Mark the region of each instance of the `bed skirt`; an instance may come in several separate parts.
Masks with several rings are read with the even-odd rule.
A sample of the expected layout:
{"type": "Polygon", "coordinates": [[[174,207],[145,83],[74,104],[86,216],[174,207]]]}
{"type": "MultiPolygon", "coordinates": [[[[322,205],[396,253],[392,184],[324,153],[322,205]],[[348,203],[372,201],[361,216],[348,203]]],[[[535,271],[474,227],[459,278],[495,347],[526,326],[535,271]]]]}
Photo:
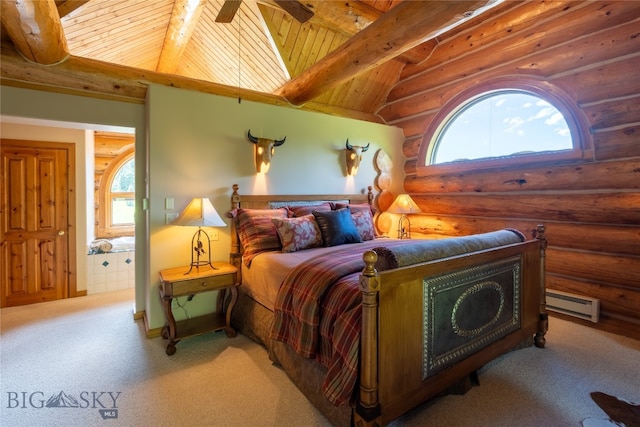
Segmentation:
{"type": "Polygon", "coordinates": [[[238,300],[232,312],[232,326],[240,333],[264,346],[268,350],[270,359],[277,365],[281,367],[297,387],[314,406],[325,416],[332,425],[339,426],[351,426],[352,408],[349,404],[338,407],[331,404],[322,393],[321,388],[327,369],[312,359],[303,358],[286,344],[268,339],[274,319],[273,312],[246,295],[240,286],[238,300]]]}
{"type": "MultiPolygon", "coordinates": [[[[292,381],[303,394],[328,420],[332,425],[350,427],[352,423],[352,415],[353,409],[351,405],[344,405],[337,407],[331,404],[322,393],[321,386],[328,370],[314,360],[301,357],[287,344],[269,339],[269,335],[274,319],[273,312],[244,293],[241,286],[238,295],[238,300],[232,312],[232,326],[240,333],[265,347],[269,353],[269,357],[275,365],[281,367],[292,381]]],[[[451,385],[436,396],[444,396],[450,394],[464,395],[477,380],[477,374],[473,374],[451,385]]],[[[533,346],[533,336],[529,336],[506,352],[533,346]]]]}

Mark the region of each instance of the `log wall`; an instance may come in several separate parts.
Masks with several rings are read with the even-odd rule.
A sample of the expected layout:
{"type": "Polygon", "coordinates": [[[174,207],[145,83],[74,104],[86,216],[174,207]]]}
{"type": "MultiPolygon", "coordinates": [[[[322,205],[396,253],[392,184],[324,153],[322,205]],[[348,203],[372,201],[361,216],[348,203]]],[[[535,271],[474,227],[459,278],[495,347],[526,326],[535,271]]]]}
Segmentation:
{"type": "Polygon", "coordinates": [[[601,302],[601,322],[597,327],[640,339],[640,2],[554,2],[508,2],[498,7],[491,18],[471,23],[442,36],[430,58],[422,63],[405,67],[400,81],[391,91],[380,113],[387,122],[403,128],[405,135],[404,151],[405,188],[423,210],[422,214],[412,216],[412,235],[426,237],[454,236],[488,231],[504,227],[513,227],[529,232],[539,223],[546,224],[549,243],[547,270],[547,287],[599,298],[601,302]],[[557,162],[533,166],[507,166],[490,170],[475,170],[468,167],[449,173],[418,175],[416,166],[423,162],[418,156],[427,129],[438,112],[457,94],[488,79],[513,75],[545,80],[565,92],[584,115],[593,152],[586,159],[569,164],[557,162]]]}

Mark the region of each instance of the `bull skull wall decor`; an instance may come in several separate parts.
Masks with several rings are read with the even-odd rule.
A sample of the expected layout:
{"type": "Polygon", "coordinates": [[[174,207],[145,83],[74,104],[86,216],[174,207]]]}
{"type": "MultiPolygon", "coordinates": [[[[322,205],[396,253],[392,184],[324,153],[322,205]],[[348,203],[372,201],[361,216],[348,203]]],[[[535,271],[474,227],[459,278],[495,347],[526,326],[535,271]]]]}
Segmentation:
{"type": "Polygon", "coordinates": [[[270,167],[271,160],[275,152],[275,148],[285,143],[286,137],[285,137],[280,140],[275,140],[263,138],[258,138],[252,135],[249,130],[247,135],[249,140],[254,144],[254,154],[256,171],[259,173],[267,173],[270,167]]]}
{"type": "Polygon", "coordinates": [[[365,146],[350,145],[347,138],[345,151],[346,155],[346,172],[348,176],[354,176],[357,174],[361,159],[362,159],[362,154],[368,150],[370,143],[365,146]]]}

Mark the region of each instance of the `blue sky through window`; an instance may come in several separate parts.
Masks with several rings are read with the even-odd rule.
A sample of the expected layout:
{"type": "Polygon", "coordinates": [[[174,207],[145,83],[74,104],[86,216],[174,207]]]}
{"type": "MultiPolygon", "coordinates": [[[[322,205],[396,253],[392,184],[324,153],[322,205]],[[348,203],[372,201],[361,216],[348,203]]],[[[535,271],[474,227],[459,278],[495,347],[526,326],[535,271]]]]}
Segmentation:
{"type": "Polygon", "coordinates": [[[573,148],[570,130],[561,112],[548,102],[535,95],[518,91],[502,91],[478,98],[454,114],[444,128],[437,141],[432,164],[436,164],[460,160],[469,160],[546,151],[569,150],[573,148]]]}

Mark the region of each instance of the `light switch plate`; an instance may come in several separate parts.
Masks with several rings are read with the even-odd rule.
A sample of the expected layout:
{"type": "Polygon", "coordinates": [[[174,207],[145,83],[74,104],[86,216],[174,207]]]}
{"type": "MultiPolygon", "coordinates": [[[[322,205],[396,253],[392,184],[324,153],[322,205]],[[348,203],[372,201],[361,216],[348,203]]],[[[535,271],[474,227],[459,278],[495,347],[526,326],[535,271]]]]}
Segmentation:
{"type": "Polygon", "coordinates": [[[174,208],[174,198],[166,198],[165,201],[165,210],[173,210],[174,208]]]}
{"type": "Polygon", "coordinates": [[[165,216],[165,224],[170,224],[174,219],[178,217],[178,213],[176,212],[172,212],[174,213],[166,213],[165,216]]]}

